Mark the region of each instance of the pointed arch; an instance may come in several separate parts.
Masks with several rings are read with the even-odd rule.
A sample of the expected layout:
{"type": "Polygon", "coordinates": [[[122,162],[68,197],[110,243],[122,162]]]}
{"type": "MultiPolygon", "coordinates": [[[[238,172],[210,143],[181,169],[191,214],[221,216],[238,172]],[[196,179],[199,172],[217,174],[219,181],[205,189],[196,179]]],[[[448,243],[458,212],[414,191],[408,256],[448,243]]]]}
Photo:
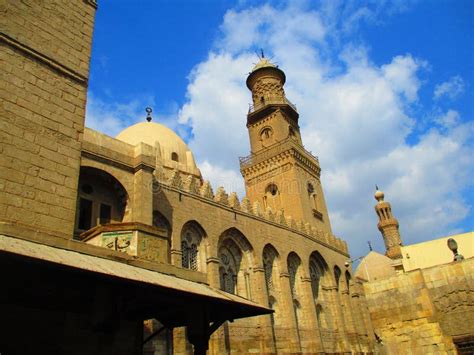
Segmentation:
{"type": "Polygon", "coordinates": [[[254,266],[253,248],[247,238],[237,228],[230,228],[222,233],[219,238],[218,247],[218,254],[220,263],[219,270],[220,283],[221,289],[227,292],[232,293],[251,299],[250,278],[250,269],[254,266]]]}
{"type": "Polygon", "coordinates": [[[300,275],[301,258],[294,252],[290,252],[288,255],[287,259],[288,271],[290,283],[290,287],[292,294],[293,298],[297,298],[297,293],[298,283],[300,275]]]}
{"type": "Polygon", "coordinates": [[[127,214],[129,214],[129,195],[123,184],[117,178],[109,172],[95,167],[81,166],[79,175],[76,218],[74,231],[76,236],[89,229],[99,225],[114,223],[119,223],[127,220],[127,214]]]}
{"type": "Polygon", "coordinates": [[[197,271],[205,272],[206,266],[206,250],[205,243],[206,233],[202,226],[196,220],[191,220],[184,224],[181,230],[181,240],[182,262],[182,267],[197,271]]]}
{"type": "Polygon", "coordinates": [[[340,290],[340,286],[341,276],[342,273],[340,268],[336,265],[335,267],[334,265],[334,274],[335,284],[338,291],[340,290]]]}
{"type": "Polygon", "coordinates": [[[315,300],[319,298],[321,288],[322,284],[325,280],[326,275],[328,270],[327,264],[324,259],[319,252],[315,251],[311,255],[309,261],[309,270],[311,281],[311,285],[313,293],[313,296],[315,300]]]}
{"type": "Polygon", "coordinates": [[[267,290],[269,296],[273,294],[275,289],[275,276],[278,272],[278,263],[279,255],[277,251],[274,246],[270,244],[266,244],[263,250],[262,255],[263,266],[265,275],[265,279],[267,290]]]}
{"type": "Polygon", "coordinates": [[[346,270],[345,275],[345,279],[347,291],[350,292],[350,288],[351,276],[349,272],[349,271],[346,270]]]}

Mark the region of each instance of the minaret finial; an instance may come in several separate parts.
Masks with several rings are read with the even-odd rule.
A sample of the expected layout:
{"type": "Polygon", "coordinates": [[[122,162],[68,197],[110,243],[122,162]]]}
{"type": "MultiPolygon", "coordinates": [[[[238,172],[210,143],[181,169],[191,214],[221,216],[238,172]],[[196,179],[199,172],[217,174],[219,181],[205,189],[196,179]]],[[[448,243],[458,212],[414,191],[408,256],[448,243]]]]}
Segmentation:
{"type": "Polygon", "coordinates": [[[151,117],[152,109],[149,107],[148,106],[145,110],[147,114],[146,120],[149,122],[152,120],[152,115],[151,117]]]}
{"type": "Polygon", "coordinates": [[[377,184],[375,186],[377,191],[378,189],[379,191],[379,188],[377,184]]]}
{"type": "Polygon", "coordinates": [[[261,50],[261,57],[262,59],[265,58],[264,52],[263,49],[259,49],[261,50]]]}

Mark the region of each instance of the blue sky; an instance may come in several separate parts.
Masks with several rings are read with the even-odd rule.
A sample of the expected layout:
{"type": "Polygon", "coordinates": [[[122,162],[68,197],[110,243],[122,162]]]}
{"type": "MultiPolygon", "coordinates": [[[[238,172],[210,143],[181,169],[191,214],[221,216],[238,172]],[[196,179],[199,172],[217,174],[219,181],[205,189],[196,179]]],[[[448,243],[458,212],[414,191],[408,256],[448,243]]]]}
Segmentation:
{"type": "Polygon", "coordinates": [[[146,106],[153,106],[155,120],[175,129],[191,147],[203,174],[216,187],[223,184],[228,191],[236,191],[243,197],[244,187],[238,171],[238,156],[248,155],[249,149],[245,121],[250,95],[245,86],[246,75],[257,60],[255,51],[262,47],[287,74],[286,96],[298,106],[304,145],[321,159],[323,183],[334,233],[348,241],[352,254],[357,257],[367,251],[366,241],[370,239],[377,250],[383,250],[373,209],[373,192],[375,182],[384,190],[401,224],[402,237],[407,244],[474,229],[473,197],[474,155],[473,140],[474,64],[474,1],[286,1],[267,2],[245,1],[118,1],[100,0],[96,18],[86,120],[86,125],[113,136],[129,125],[144,119],[146,106]]]}

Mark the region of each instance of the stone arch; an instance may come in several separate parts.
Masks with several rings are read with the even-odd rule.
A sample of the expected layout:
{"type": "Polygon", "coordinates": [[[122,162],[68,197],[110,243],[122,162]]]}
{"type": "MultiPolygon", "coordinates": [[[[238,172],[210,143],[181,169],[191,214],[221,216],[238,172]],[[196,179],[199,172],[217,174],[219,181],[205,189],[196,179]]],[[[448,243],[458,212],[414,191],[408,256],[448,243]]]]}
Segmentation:
{"type": "Polygon", "coordinates": [[[298,282],[301,278],[301,263],[302,265],[301,258],[294,252],[289,252],[287,259],[288,271],[290,283],[290,289],[292,293],[293,298],[297,298],[298,294],[298,290],[299,282],[298,282]]]}
{"type": "Polygon", "coordinates": [[[324,310],[321,304],[316,304],[316,312],[317,320],[319,328],[328,328],[327,322],[326,320],[326,316],[324,312],[324,310]]]}
{"type": "Polygon", "coordinates": [[[254,251],[252,246],[246,237],[237,228],[230,228],[222,233],[218,240],[219,274],[221,289],[227,292],[236,294],[246,298],[251,298],[250,277],[250,271],[254,264],[254,251]]]}
{"type": "Polygon", "coordinates": [[[309,272],[311,280],[311,285],[313,293],[313,296],[315,300],[319,298],[321,290],[323,285],[328,287],[327,276],[328,266],[326,262],[319,252],[315,251],[310,255],[309,262],[309,272]]]}
{"type": "Polygon", "coordinates": [[[80,172],[78,186],[77,211],[76,215],[75,234],[77,235],[99,224],[120,223],[127,219],[130,213],[129,208],[129,195],[123,184],[113,175],[106,171],[94,167],[82,166],[80,172]]]}
{"type": "Polygon", "coordinates": [[[206,233],[203,227],[195,220],[191,220],[184,224],[181,230],[181,241],[182,263],[182,267],[197,271],[206,272],[206,233]]]}
{"type": "Polygon", "coordinates": [[[334,265],[334,274],[335,284],[338,291],[341,289],[340,286],[340,284],[342,281],[341,277],[342,273],[340,268],[336,265],[335,267],[334,265]]]}
{"type": "Polygon", "coordinates": [[[279,258],[279,254],[275,247],[270,244],[266,244],[263,249],[262,256],[263,265],[264,269],[266,286],[268,291],[269,297],[274,295],[278,287],[277,283],[278,279],[279,268],[278,264],[279,258]]]}
{"type": "Polygon", "coordinates": [[[309,270],[311,282],[311,286],[314,303],[317,312],[322,310],[324,318],[324,322],[318,324],[323,328],[319,329],[324,332],[327,329],[335,329],[335,324],[331,321],[336,318],[333,302],[331,295],[331,290],[334,286],[334,280],[331,275],[330,270],[326,261],[318,251],[313,251],[310,256],[309,261],[309,270]],[[332,316],[333,312],[335,316],[332,316]]]}
{"type": "Polygon", "coordinates": [[[350,292],[350,288],[351,276],[349,272],[349,271],[346,270],[345,275],[345,282],[347,291],[350,292]]]}

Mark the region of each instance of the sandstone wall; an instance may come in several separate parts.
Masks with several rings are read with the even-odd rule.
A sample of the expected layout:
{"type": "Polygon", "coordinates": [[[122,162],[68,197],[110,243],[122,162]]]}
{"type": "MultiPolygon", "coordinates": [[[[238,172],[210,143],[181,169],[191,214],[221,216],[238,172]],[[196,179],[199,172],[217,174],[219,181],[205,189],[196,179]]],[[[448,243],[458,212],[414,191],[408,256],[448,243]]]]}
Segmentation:
{"type": "Polygon", "coordinates": [[[460,262],[452,263],[424,269],[419,269],[382,280],[365,283],[364,287],[370,315],[374,329],[381,342],[380,346],[381,350],[390,354],[408,354],[449,353],[456,354],[453,338],[474,334],[474,258],[460,262]]]}
{"type": "Polygon", "coordinates": [[[1,12],[0,55],[1,59],[0,118],[0,189],[1,193],[0,220],[28,225],[68,238],[72,237],[76,204],[76,196],[80,162],[81,137],[83,131],[90,52],[94,17],[96,6],[94,1],[36,1],[32,0],[24,1],[7,0],[1,3],[1,12]]]}

